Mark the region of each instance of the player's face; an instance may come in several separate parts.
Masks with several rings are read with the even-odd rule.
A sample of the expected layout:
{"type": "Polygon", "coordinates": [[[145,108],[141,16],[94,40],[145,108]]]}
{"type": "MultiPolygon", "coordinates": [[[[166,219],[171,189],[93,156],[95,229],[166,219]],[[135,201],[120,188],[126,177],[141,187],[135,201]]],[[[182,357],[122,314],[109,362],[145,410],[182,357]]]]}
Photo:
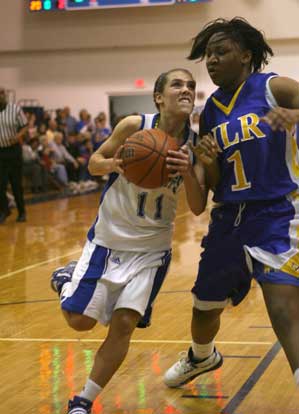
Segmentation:
{"type": "Polygon", "coordinates": [[[192,77],[188,73],[181,71],[176,71],[168,74],[167,79],[163,92],[158,96],[160,107],[160,111],[166,111],[177,115],[181,114],[186,115],[190,115],[193,109],[195,97],[195,93],[196,83],[192,77]]]}
{"type": "Polygon", "coordinates": [[[217,33],[211,37],[206,48],[206,66],[211,79],[215,85],[228,90],[233,89],[246,78],[250,70],[250,64],[251,56],[250,52],[242,50],[239,45],[223,33],[217,33]]]}

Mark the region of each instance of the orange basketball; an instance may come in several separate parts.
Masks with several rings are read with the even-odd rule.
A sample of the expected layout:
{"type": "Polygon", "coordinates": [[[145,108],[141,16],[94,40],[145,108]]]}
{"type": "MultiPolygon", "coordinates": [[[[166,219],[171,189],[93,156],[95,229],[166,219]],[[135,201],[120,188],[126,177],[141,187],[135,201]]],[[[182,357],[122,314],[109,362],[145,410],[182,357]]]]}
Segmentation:
{"type": "Polygon", "coordinates": [[[168,177],[169,171],[166,167],[166,159],[168,150],[178,150],[179,147],[175,139],[160,129],[151,129],[147,130],[140,130],[135,133],[125,141],[124,147],[121,152],[121,157],[123,161],[124,176],[131,182],[141,187],[149,189],[157,188],[166,185],[169,179],[168,177]]]}

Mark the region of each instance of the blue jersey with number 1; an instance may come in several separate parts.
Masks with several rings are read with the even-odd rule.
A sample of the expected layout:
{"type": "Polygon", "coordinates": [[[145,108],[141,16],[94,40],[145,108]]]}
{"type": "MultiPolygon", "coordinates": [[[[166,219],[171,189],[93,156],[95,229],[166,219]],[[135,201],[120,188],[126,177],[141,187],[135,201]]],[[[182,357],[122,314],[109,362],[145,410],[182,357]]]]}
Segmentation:
{"type": "Polygon", "coordinates": [[[205,129],[205,133],[210,132],[214,135],[222,151],[219,155],[219,161],[221,172],[221,178],[214,195],[214,202],[240,202],[254,200],[269,200],[279,198],[290,193],[298,188],[299,178],[299,163],[297,139],[294,131],[272,131],[268,124],[260,120],[276,103],[269,86],[269,80],[277,75],[273,73],[266,74],[254,73],[233,93],[227,93],[219,89],[208,99],[202,114],[205,129]]]}

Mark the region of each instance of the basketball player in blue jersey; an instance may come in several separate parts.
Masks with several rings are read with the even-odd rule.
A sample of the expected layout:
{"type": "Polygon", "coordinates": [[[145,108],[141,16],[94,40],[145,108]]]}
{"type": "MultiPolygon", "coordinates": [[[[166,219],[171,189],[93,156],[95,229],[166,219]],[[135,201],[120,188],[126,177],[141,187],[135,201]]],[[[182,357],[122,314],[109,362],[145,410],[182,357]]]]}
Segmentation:
{"type": "Polygon", "coordinates": [[[206,66],[211,79],[219,88],[208,99],[201,115],[200,131],[203,141],[193,150],[197,154],[208,151],[213,140],[219,149],[218,156],[208,168],[213,174],[214,200],[217,204],[211,213],[211,221],[207,235],[202,242],[203,250],[195,283],[193,289],[193,314],[191,326],[192,344],[187,355],[167,370],[164,379],[166,384],[171,387],[181,386],[199,375],[217,368],[222,365],[222,357],[213,344],[220,325],[220,316],[228,302],[238,305],[248,293],[253,275],[261,286],[268,313],[274,330],[283,348],[296,381],[299,387],[299,242],[298,235],[299,213],[299,164],[298,141],[294,124],[299,121],[299,84],[292,79],[281,77],[274,73],[260,73],[261,69],[273,53],[260,31],[241,18],[235,18],[231,20],[218,19],[207,24],[195,38],[189,59],[206,59],[206,66]]]}
{"type": "Polygon", "coordinates": [[[179,187],[184,183],[188,202],[191,209],[197,216],[205,209],[207,193],[204,182],[204,171],[202,166],[188,150],[187,143],[195,145],[196,135],[189,127],[189,117],[193,108],[195,93],[195,82],[190,72],[183,69],[176,69],[160,75],[155,84],[154,99],[159,112],[155,114],[130,116],[121,121],[107,140],[90,158],[89,169],[92,175],[109,175],[109,179],[103,191],[97,217],[89,231],[86,243],[79,261],[57,270],[52,275],[52,286],[59,294],[63,313],[68,325],[78,331],[91,330],[98,322],[109,326],[108,335],[96,354],[94,364],[83,390],[69,402],[68,414],[86,414],[91,412],[92,403],[118,369],[126,356],[133,331],[143,315],[151,309],[151,305],[159,290],[168,269],[171,257],[171,241],[179,187]],[[122,161],[118,156],[122,145],[127,138],[140,129],[156,128],[160,128],[175,138],[181,147],[180,151],[169,151],[168,166],[173,172],[167,186],[151,190],[144,189],[128,182],[123,176],[122,161]]]}

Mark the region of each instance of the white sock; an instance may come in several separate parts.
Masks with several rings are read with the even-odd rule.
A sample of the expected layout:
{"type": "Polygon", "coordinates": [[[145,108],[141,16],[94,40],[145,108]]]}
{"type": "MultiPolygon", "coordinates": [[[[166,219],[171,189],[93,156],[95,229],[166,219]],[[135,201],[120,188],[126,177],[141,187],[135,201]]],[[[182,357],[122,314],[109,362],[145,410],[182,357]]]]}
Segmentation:
{"type": "Polygon", "coordinates": [[[79,395],[81,397],[93,402],[100,393],[102,391],[102,387],[100,386],[90,379],[88,379],[83,389],[79,395]]]}
{"type": "Polygon", "coordinates": [[[208,358],[213,352],[214,350],[214,341],[211,342],[207,344],[198,344],[193,341],[192,342],[192,350],[194,355],[196,359],[201,360],[208,358]]]}
{"type": "Polygon", "coordinates": [[[299,368],[297,368],[294,373],[295,382],[298,388],[299,386],[299,368]]]}
{"type": "Polygon", "coordinates": [[[62,298],[70,285],[71,285],[71,282],[67,282],[63,284],[60,295],[60,298],[62,298]]]}

